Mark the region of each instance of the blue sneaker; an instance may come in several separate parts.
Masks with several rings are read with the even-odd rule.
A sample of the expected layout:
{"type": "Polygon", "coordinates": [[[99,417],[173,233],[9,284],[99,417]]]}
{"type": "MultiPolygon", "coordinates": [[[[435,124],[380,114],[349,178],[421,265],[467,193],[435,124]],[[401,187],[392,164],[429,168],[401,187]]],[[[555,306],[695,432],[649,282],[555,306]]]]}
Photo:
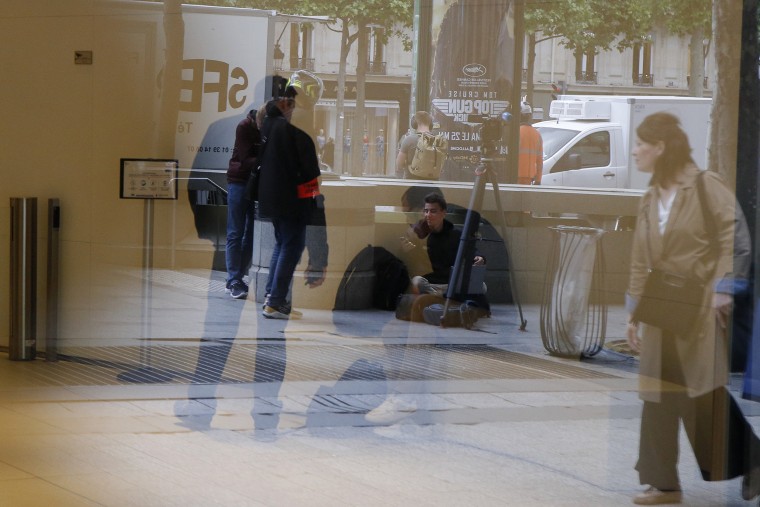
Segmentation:
{"type": "Polygon", "coordinates": [[[237,299],[245,299],[248,294],[248,287],[242,281],[238,280],[233,280],[230,285],[230,293],[232,298],[237,299]]]}

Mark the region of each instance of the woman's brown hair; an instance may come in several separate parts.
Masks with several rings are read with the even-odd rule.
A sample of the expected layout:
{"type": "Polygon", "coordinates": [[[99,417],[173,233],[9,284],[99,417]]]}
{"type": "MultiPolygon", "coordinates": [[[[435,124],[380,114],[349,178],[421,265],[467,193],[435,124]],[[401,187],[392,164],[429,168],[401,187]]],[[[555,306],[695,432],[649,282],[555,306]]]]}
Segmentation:
{"type": "Polygon", "coordinates": [[[681,127],[679,118],[669,113],[659,112],[648,115],[636,129],[637,136],[641,141],[653,144],[662,141],[664,145],[664,152],[656,159],[653,175],[650,181],[650,185],[672,182],[676,181],[678,173],[687,165],[694,163],[691,153],[688,137],[681,127]]]}

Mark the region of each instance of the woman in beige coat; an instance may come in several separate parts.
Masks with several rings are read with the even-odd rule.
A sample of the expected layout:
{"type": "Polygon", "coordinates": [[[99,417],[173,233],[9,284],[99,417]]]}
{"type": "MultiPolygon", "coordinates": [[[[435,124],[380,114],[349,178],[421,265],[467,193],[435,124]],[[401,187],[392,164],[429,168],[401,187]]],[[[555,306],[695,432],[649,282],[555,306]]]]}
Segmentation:
{"type": "Polygon", "coordinates": [[[642,198],[633,244],[630,282],[626,304],[632,316],[642,294],[650,267],[704,281],[703,310],[689,333],[682,336],[629,318],[627,333],[629,345],[640,353],[640,396],[643,401],[638,469],[641,484],[651,486],[633,499],[634,504],[651,505],[681,502],[682,496],[677,470],[679,421],[683,421],[691,445],[705,480],[723,480],[743,475],[742,496],[749,500],[760,494],[760,443],[725,386],[728,381],[728,344],[726,328],[734,294],[746,286],[750,256],[749,239],[741,212],[736,209],[734,197],[714,172],[698,170],[691,157],[688,140],[675,115],[656,113],[647,117],[637,129],[637,139],[633,154],[640,171],[652,173],[651,186],[642,198]],[[703,183],[705,202],[699,199],[698,179],[703,183]]]}

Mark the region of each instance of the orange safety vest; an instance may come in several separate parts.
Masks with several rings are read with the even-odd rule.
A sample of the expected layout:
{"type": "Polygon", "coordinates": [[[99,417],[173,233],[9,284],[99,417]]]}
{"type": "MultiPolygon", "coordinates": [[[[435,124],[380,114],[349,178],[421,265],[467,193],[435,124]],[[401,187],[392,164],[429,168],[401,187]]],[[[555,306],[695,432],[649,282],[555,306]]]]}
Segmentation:
{"type": "Polygon", "coordinates": [[[518,184],[540,184],[542,175],[543,165],[543,148],[542,139],[539,132],[533,127],[523,123],[520,127],[519,157],[518,170],[518,184]]]}

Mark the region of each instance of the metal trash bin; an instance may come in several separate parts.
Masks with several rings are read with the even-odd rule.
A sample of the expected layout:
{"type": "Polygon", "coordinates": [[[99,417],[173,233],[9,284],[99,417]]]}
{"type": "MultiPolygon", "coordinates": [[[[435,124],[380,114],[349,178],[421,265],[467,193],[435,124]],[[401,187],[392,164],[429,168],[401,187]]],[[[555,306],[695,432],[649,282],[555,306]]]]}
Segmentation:
{"type": "Polygon", "coordinates": [[[37,286],[37,198],[10,198],[11,216],[10,259],[10,315],[9,360],[33,360],[36,356],[37,286]]]}
{"type": "Polygon", "coordinates": [[[552,354],[566,357],[593,356],[602,350],[606,334],[607,306],[603,293],[605,268],[600,239],[605,230],[589,227],[558,226],[548,228],[553,231],[552,249],[548,261],[541,311],[540,329],[544,347],[552,354]]]}

